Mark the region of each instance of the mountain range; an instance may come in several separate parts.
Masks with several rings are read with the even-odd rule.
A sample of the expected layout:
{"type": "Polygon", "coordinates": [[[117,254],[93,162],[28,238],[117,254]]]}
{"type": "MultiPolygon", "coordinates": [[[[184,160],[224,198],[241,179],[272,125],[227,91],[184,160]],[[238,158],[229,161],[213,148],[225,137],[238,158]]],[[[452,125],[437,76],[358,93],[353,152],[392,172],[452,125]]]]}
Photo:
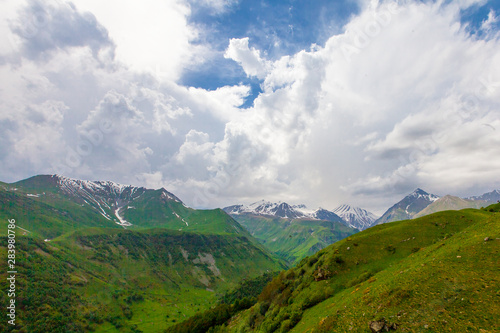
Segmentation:
{"type": "MultiPolygon", "coordinates": [[[[58,208],[63,207],[71,207],[71,211],[66,214],[73,214],[78,223],[75,228],[91,226],[112,227],[119,227],[129,229],[153,228],[159,227],[182,231],[229,233],[235,233],[249,237],[248,232],[238,223],[231,218],[220,209],[208,210],[196,210],[188,207],[177,197],[163,188],[155,190],[119,184],[109,181],[90,181],[73,179],[57,175],[40,175],[5,186],[8,190],[3,194],[21,194],[38,205],[53,204],[58,208]],[[84,212],[85,217],[80,219],[76,211],[84,212]]],[[[48,229],[46,237],[55,237],[67,229],[63,228],[48,229]]],[[[34,231],[40,230],[44,227],[28,219],[26,229],[34,231]]],[[[58,221],[63,224],[64,219],[58,221]]]]}
{"type": "MultiPolygon", "coordinates": [[[[495,331],[494,320],[500,309],[489,286],[498,285],[498,274],[494,274],[495,261],[491,259],[498,253],[498,215],[500,203],[478,210],[461,208],[485,207],[491,202],[500,200],[500,191],[495,191],[464,199],[448,195],[441,198],[418,189],[393,206],[378,220],[370,213],[360,208],[343,205],[331,210],[263,201],[248,205],[235,205],[224,209],[198,210],[188,207],[174,194],[164,189],[150,189],[104,181],[85,181],[57,175],[41,175],[10,184],[0,182],[0,254],[7,257],[7,222],[15,218],[16,280],[17,322],[15,331],[40,332],[202,332],[264,331],[268,332],[341,331],[365,331],[375,322],[386,328],[402,325],[405,330],[416,331],[422,329],[463,331],[461,324],[469,325],[472,331],[495,331]],[[239,315],[226,324],[226,320],[240,311],[239,315]],[[438,303],[431,295],[442,295],[438,303]],[[388,223],[401,218],[408,221],[388,223]],[[175,325],[188,318],[187,324],[175,325]]],[[[0,302],[7,304],[7,263],[0,260],[0,302]]],[[[4,320],[0,325],[0,331],[9,332],[14,330],[4,320]]]]}
{"type": "Polygon", "coordinates": [[[352,228],[363,230],[370,226],[376,219],[375,215],[363,209],[357,207],[353,207],[346,204],[340,206],[331,211],[322,208],[314,209],[308,209],[306,205],[302,204],[296,205],[290,205],[285,202],[280,202],[274,203],[262,200],[248,205],[242,205],[242,204],[225,207],[223,210],[238,220],[238,216],[244,214],[249,214],[257,216],[270,216],[288,219],[312,219],[336,222],[340,222],[352,228]]]}
{"type": "Polygon", "coordinates": [[[305,257],[357,231],[361,231],[379,224],[415,218],[446,210],[456,210],[468,208],[479,208],[495,202],[500,199],[500,191],[493,191],[479,196],[463,199],[448,195],[441,198],[418,188],[391,207],[379,218],[364,209],[344,204],[330,211],[322,208],[310,209],[303,204],[291,205],[285,202],[271,202],[263,200],[247,205],[240,204],[226,207],[222,209],[236,220],[266,247],[281,258],[291,263],[296,263],[305,257]],[[351,229],[343,229],[337,224],[342,224],[351,229]]]}
{"type": "Polygon", "coordinates": [[[248,205],[234,205],[222,209],[242,225],[257,239],[271,251],[288,262],[293,264],[333,243],[368,227],[375,219],[374,215],[362,209],[346,205],[340,206],[337,210],[343,217],[339,216],[335,212],[320,208],[312,210],[303,205],[291,205],[285,202],[271,202],[262,200],[248,205]]]}
{"type": "Polygon", "coordinates": [[[449,195],[442,197],[427,192],[419,188],[417,189],[392,206],[378,219],[372,225],[415,218],[446,210],[457,210],[469,208],[480,208],[500,201],[500,190],[495,190],[479,196],[475,196],[467,198],[460,198],[455,196],[449,195]]]}

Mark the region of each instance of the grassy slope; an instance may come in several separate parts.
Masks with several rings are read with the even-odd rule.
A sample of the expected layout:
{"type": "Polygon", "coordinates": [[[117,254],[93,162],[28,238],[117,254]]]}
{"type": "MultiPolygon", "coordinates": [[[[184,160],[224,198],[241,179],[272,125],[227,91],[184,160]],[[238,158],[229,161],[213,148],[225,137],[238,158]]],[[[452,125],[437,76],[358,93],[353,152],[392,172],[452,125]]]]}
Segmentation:
{"type": "MultiPolygon", "coordinates": [[[[270,256],[257,248],[245,237],[234,235],[223,235],[199,234],[157,229],[137,232],[127,230],[94,228],[83,230],[46,242],[29,237],[17,236],[18,291],[17,300],[24,305],[18,309],[19,323],[31,332],[61,332],[94,330],[98,332],[129,332],[135,327],[144,332],[156,332],[211,306],[216,302],[216,294],[235,286],[243,277],[251,277],[281,268],[270,256]]],[[[0,267],[2,304],[6,299],[6,262],[2,261],[0,267]]],[[[6,237],[1,239],[0,256],[6,257],[6,237]]],[[[0,331],[9,331],[3,325],[0,331]]]]}
{"type": "Polygon", "coordinates": [[[253,331],[266,332],[287,332],[296,324],[291,332],[369,332],[369,321],[382,318],[397,323],[400,331],[417,332],[480,332],[492,332],[500,330],[497,319],[500,308],[500,271],[498,263],[500,247],[500,214],[470,209],[468,210],[442,212],[414,220],[378,225],[339,242],[302,261],[297,267],[281,274],[261,294],[259,303],[233,320],[226,331],[237,332],[253,331]],[[315,281],[320,268],[331,273],[328,279],[315,281]],[[491,241],[484,241],[487,236],[491,241]]]}
{"type": "Polygon", "coordinates": [[[51,239],[72,231],[89,227],[97,227],[122,228],[106,219],[95,211],[71,202],[71,201],[61,199],[58,195],[49,193],[41,198],[28,197],[25,192],[11,191],[0,188],[0,236],[5,236],[7,232],[7,220],[15,218],[17,222],[16,225],[21,228],[28,230],[28,232],[18,228],[18,231],[37,237],[51,239]]]}
{"type": "Polygon", "coordinates": [[[311,255],[329,245],[354,233],[355,230],[337,222],[333,222],[301,219],[291,220],[273,217],[253,216],[254,215],[241,214],[236,217],[241,224],[257,239],[267,248],[289,262],[296,263],[306,256],[311,255]]]}

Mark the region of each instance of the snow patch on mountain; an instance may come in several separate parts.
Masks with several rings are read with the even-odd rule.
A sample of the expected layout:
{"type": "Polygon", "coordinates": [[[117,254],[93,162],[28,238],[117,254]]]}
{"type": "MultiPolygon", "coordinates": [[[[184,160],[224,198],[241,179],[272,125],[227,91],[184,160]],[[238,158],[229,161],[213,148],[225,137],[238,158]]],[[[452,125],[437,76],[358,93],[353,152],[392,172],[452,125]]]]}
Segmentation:
{"type": "Polygon", "coordinates": [[[500,199],[500,190],[493,190],[493,191],[485,193],[479,196],[472,196],[464,199],[467,199],[465,200],[480,201],[485,201],[489,203],[495,203],[499,201],[500,199]]]}
{"type": "Polygon", "coordinates": [[[119,214],[120,209],[124,207],[120,207],[115,210],[115,216],[118,218],[119,222],[119,224],[117,221],[117,225],[118,224],[125,227],[126,226],[131,226],[132,224],[127,221],[122,217],[119,214]]]}

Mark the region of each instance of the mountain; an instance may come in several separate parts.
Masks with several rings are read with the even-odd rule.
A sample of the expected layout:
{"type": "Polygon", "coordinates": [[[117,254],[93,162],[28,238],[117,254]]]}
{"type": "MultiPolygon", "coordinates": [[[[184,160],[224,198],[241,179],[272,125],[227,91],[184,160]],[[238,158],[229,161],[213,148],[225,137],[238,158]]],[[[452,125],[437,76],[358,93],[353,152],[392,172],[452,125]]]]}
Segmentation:
{"type": "Polygon", "coordinates": [[[272,203],[272,202],[263,200],[247,205],[235,205],[222,208],[227,213],[236,216],[242,214],[250,214],[260,216],[270,216],[288,219],[299,219],[303,218],[308,219],[314,219],[338,222],[345,222],[343,219],[333,212],[320,208],[316,210],[308,209],[304,204],[296,205],[290,205],[285,202],[272,203]]]}
{"type": "Polygon", "coordinates": [[[274,203],[262,200],[247,206],[243,205],[234,205],[222,209],[229,214],[269,250],[288,262],[292,264],[298,262],[305,256],[310,255],[327,246],[356,232],[355,228],[347,226],[345,221],[333,212],[320,208],[316,210],[310,210],[304,205],[290,205],[284,202],[274,203]]]}
{"type": "Polygon", "coordinates": [[[451,210],[459,210],[469,208],[480,208],[487,205],[486,201],[477,200],[473,200],[463,199],[455,196],[447,195],[433,202],[421,211],[414,215],[413,218],[416,218],[442,211],[451,210]]]}
{"type": "Polygon", "coordinates": [[[299,218],[312,217],[312,211],[308,210],[305,205],[290,205],[284,202],[273,203],[265,200],[262,200],[251,204],[247,206],[243,205],[236,205],[227,207],[223,209],[223,210],[232,215],[236,215],[244,213],[248,213],[258,215],[263,215],[274,216],[284,218],[292,218],[290,219],[299,218]]]}
{"type": "Polygon", "coordinates": [[[370,227],[374,222],[377,218],[374,214],[368,211],[358,207],[353,207],[347,204],[343,204],[334,209],[333,212],[340,217],[346,222],[349,227],[355,228],[359,230],[363,230],[370,227]]]}
{"type": "Polygon", "coordinates": [[[500,203],[481,210],[471,209],[441,212],[415,219],[377,225],[338,242],[301,261],[297,266],[281,273],[265,286],[255,302],[246,306],[247,310],[239,311],[235,310],[223,320],[208,322],[212,314],[197,315],[197,320],[178,324],[167,329],[168,333],[206,332],[211,325],[210,332],[226,333],[233,332],[385,332],[389,331],[416,332],[498,332],[500,328],[497,318],[500,310],[497,287],[500,283],[497,257],[500,250],[500,203]],[[204,324],[204,330],[198,330],[204,324]]]}
{"type": "MultiPolygon", "coordinates": [[[[240,281],[283,269],[285,265],[265,248],[238,223],[222,210],[195,210],[184,205],[179,198],[164,189],[155,190],[103,181],[84,181],[56,175],[44,175],[11,184],[0,183],[0,252],[7,256],[8,220],[15,219],[16,283],[17,314],[16,330],[30,332],[123,332],[157,332],[200,311],[211,307],[217,302],[217,296],[236,286],[240,281]]],[[[0,302],[7,304],[7,260],[0,260],[2,287],[0,291],[0,302]]],[[[10,332],[7,323],[0,324],[0,332],[10,332]]]]}
{"type": "MultiPolygon", "coordinates": [[[[3,187],[9,190],[2,193],[8,195],[15,193],[24,195],[24,199],[30,199],[33,204],[27,205],[28,212],[40,218],[44,217],[38,212],[32,210],[41,205],[47,205],[61,212],[59,222],[64,222],[65,226],[45,228],[44,224],[36,223],[34,219],[27,219],[27,230],[34,232],[44,228],[43,237],[53,238],[67,231],[91,226],[110,227],[120,227],[130,229],[153,228],[158,227],[184,231],[226,233],[237,233],[251,238],[248,232],[237,222],[220,209],[208,210],[196,210],[188,207],[175,195],[162,188],[157,190],[118,184],[110,181],[95,181],[79,180],[56,175],[41,175],[26,179],[3,187]],[[65,222],[69,216],[72,221],[65,222]]],[[[44,214],[51,214],[51,210],[43,209],[44,214]]]]}
{"type": "Polygon", "coordinates": [[[478,201],[485,201],[489,203],[496,203],[500,201],[500,190],[494,190],[492,191],[479,196],[473,196],[465,199],[469,200],[478,201]]]}
{"type": "Polygon", "coordinates": [[[428,193],[419,188],[418,187],[415,191],[408,195],[400,201],[387,210],[382,216],[373,223],[373,225],[402,220],[410,219],[429,205],[439,199],[439,197],[433,194],[428,193]]]}

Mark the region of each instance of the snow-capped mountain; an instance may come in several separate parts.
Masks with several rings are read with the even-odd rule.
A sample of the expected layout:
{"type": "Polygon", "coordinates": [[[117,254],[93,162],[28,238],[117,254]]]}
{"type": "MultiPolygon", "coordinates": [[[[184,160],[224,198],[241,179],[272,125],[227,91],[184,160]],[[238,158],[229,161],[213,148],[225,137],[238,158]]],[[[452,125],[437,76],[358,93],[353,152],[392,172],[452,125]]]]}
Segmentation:
{"type": "MultiPolygon", "coordinates": [[[[105,218],[112,219],[112,214],[116,217],[121,225],[127,226],[132,225],[120,215],[120,210],[133,208],[133,202],[147,191],[153,191],[142,187],[136,187],[129,185],[124,185],[109,181],[92,181],[73,179],[58,175],[51,176],[56,179],[60,189],[69,195],[74,197],[83,199],[88,204],[96,208],[105,218]]],[[[182,202],[176,196],[162,188],[161,198],[178,202],[182,202]]]]}
{"type": "Polygon", "coordinates": [[[313,216],[313,211],[307,209],[306,205],[290,205],[285,202],[272,203],[272,202],[263,200],[256,202],[249,205],[235,205],[227,207],[223,209],[226,213],[234,215],[245,213],[253,214],[258,215],[265,215],[274,216],[293,219],[298,218],[305,218],[313,216]]]}
{"type": "Polygon", "coordinates": [[[340,217],[340,216],[333,212],[322,208],[319,208],[319,209],[313,212],[313,217],[320,220],[324,220],[334,222],[339,222],[343,224],[348,226],[347,222],[340,217]]]}
{"type": "Polygon", "coordinates": [[[474,196],[466,198],[465,197],[466,200],[481,201],[485,201],[489,203],[495,203],[499,201],[500,199],[500,190],[494,190],[492,191],[479,196],[474,196]]]}
{"type": "MultiPolygon", "coordinates": [[[[128,185],[124,185],[109,181],[92,181],[75,179],[66,177],[59,175],[43,175],[33,177],[19,183],[27,187],[38,188],[42,188],[48,191],[56,191],[82,205],[86,204],[92,207],[103,216],[107,219],[115,222],[123,226],[129,226],[132,224],[123,218],[123,213],[129,209],[135,209],[134,202],[145,195],[150,196],[154,194],[160,200],[164,202],[171,201],[183,204],[181,200],[171,193],[164,189],[154,190],[128,185]]],[[[41,194],[31,194],[39,196],[41,194]]]]}
{"type": "Polygon", "coordinates": [[[439,199],[439,196],[432,194],[430,194],[419,188],[418,187],[415,191],[408,195],[400,201],[387,210],[380,218],[375,221],[373,225],[402,220],[411,219],[415,215],[424,209],[432,203],[439,199]]]}
{"type": "Polygon", "coordinates": [[[226,212],[231,215],[248,214],[269,216],[273,216],[290,219],[301,219],[299,218],[310,219],[323,220],[335,222],[341,222],[345,224],[347,223],[335,213],[322,208],[316,210],[308,209],[305,204],[295,205],[290,205],[285,202],[280,202],[274,203],[263,200],[247,205],[233,205],[222,209],[226,212]]]}
{"type": "Polygon", "coordinates": [[[346,222],[348,226],[355,228],[359,230],[363,230],[369,228],[374,222],[378,218],[374,214],[368,211],[358,207],[353,207],[347,204],[343,204],[333,210],[333,213],[337,214],[340,217],[346,222]]]}

